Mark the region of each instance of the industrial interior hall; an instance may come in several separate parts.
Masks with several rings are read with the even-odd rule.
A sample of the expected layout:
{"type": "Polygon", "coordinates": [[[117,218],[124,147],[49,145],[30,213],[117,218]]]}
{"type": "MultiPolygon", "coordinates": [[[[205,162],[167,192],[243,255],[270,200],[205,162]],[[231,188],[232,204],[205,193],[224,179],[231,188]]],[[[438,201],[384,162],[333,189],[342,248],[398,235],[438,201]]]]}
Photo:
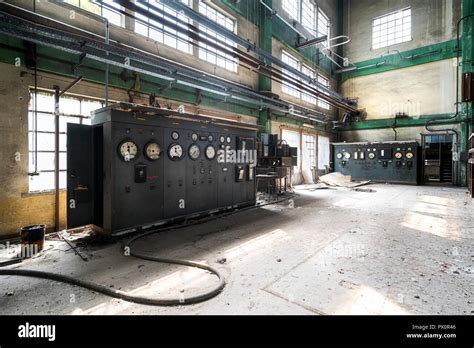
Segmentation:
{"type": "Polygon", "coordinates": [[[62,315],[218,314],[347,315],[472,315],[474,311],[474,1],[463,0],[3,0],[0,7],[0,313],[15,315],[57,314],[62,315]]]}

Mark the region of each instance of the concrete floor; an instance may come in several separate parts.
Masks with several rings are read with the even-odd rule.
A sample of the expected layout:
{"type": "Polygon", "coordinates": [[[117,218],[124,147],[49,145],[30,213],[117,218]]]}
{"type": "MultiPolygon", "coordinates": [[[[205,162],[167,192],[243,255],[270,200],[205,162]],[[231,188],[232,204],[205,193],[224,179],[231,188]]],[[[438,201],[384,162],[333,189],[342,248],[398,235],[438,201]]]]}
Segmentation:
{"type": "MultiPolygon", "coordinates": [[[[313,192],[299,188],[293,206],[281,205],[243,212],[197,226],[151,236],[137,243],[134,248],[156,255],[207,262],[225,273],[227,285],[218,297],[197,305],[174,307],[154,307],[134,304],[114,299],[79,288],[51,281],[14,277],[2,277],[0,283],[0,307],[3,314],[304,314],[474,314],[474,207],[465,190],[459,188],[372,185],[363,187],[376,192],[360,192],[343,189],[318,190],[313,192]],[[228,260],[224,264],[216,263],[221,258],[228,260]]],[[[101,283],[136,294],[160,297],[179,297],[203,291],[217,280],[205,271],[152,263],[124,256],[118,243],[104,246],[89,246],[81,250],[91,258],[85,263],[61,242],[47,242],[49,251],[40,257],[14,267],[54,271],[101,283]]]]}

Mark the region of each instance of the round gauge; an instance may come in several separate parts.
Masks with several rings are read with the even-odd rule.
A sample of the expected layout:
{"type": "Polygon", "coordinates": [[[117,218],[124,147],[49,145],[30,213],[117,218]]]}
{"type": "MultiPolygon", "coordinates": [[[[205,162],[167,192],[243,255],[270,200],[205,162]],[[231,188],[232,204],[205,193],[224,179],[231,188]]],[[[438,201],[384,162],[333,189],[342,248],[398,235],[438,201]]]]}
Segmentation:
{"type": "Polygon", "coordinates": [[[209,134],[208,139],[209,142],[213,142],[214,140],[213,136],[211,134],[210,136],[209,134]]]}
{"type": "Polygon", "coordinates": [[[351,154],[347,152],[344,154],[344,157],[346,160],[351,159],[351,154]]]}
{"type": "Polygon", "coordinates": [[[375,159],[376,156],[374,152],[373,154],[372,152],[368,154],[369,159],[375,159]]]}
{"type": "Polygon", "coordinates": [[[225,142],[225,138],[222,134],[219,139],[220,143],[224,143],[225,142]]]}
{"type": "Polygon", "coordinates": [[[231,137],[229,136],[227,136],[226,140],[227,144],[230,144],[231,142],[231,137]]]}
{"type": "Polygon", "coordinates": [[[134,160],[138,155],[138,145],[132,141],[128,140],[124,140],[119,144],[118,151],[121,158],[123,161],[128,162],[134,160]]]}
{"type": "Polygon", "coordinates": [[[339,153],[336,155],[337,159],[342,159],[343,158],[343,154],[341,153],[339,153]]]}
{"type": "Polygon", "coordinates": [[[198,145],[194,144],[190,146],[189,151],[189,155],[192,160],[197,160],[199,158],[200,154],[200,149],[198,145]]]}
{"type": "Polygon", "coordinates": [[[198,135],[195,133],[193,133],[191,138],[192,138],[193,141],[197,141],[198,139],[198,135]]]}
{"type": "Polygon", "coordinates": [[[168,151],[168,155],[171,160],[176,161],[181,159],[185,156],[184,155],[183,147],[179,144],[178,144],[175,143],[170,145],[168,151]]]}
{"type": "Polygon", "coordinates": [[[171,135],[172,139],[176,141],[177,140],[179,139],[179,133],[177,131],[173,131],[171,135]]]}
{"type": "Polygon", "coordinates": [[[214,159],[216,155],[216,151],[214,147],[212,145],[208,145],[210,146],[207,146],[205,151],[205,155],[208,160],[212,160],[214,159]]]}
{"type": "Polygon", "coordinates": [[[151,161],[155,161],[159,159],[160,157],[161,151],[160,147],[156,142],[152,141],[145,145],[145,147],[144,152],[147,159],[151,161]]]}
{"type": "Polygon", "coordinates": [[[401,159],[403,156],[404,155],[400,152],[396,152],[395,154],[395,158],[397,159],[401,159]]]}
{"type": "Polygon", "coordinates": [[[407,152],[406,154],[406,158],[409,159],[413,159],[414,155],[412,152],[407,152]]]}

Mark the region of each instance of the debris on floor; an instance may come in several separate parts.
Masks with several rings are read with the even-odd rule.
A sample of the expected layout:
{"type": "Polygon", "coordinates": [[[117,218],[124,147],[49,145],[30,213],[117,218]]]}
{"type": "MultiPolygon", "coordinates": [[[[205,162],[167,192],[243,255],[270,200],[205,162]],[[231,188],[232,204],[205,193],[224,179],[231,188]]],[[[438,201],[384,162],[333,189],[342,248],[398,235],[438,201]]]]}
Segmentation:
{"type": "Polygon", "coordinates": [[[319,177],[319,181],[330,186],[344,187],[349,188],[353,188],[363,186],[368,184],[372,182],[370,181],[353,181],[351,176],[347,176],[342,174],[338,172],[334,172],[336,173],[332,173],[319,177]]]}
{"type": "Polygon", "coordinates": [[[360,192],[369,193],[374,193],[378,191],[371,189],[358,188],[354,188],[356,189],[352,189],[352,191],[360,192]]]}

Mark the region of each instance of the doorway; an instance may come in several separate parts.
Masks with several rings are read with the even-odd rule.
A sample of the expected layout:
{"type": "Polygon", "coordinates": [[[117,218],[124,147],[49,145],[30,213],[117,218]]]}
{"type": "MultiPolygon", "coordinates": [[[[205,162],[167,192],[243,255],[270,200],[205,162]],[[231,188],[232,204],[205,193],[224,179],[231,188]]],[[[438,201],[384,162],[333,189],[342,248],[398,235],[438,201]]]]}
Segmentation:
{"type": "Polygon", "coordinates": [[[430,135],[423,134],[422,137],[423,159],[424,160],[423,171],[424,181],[426,182],[453,183],[453,135],[443,134],[428,134],[430,135]]]}

